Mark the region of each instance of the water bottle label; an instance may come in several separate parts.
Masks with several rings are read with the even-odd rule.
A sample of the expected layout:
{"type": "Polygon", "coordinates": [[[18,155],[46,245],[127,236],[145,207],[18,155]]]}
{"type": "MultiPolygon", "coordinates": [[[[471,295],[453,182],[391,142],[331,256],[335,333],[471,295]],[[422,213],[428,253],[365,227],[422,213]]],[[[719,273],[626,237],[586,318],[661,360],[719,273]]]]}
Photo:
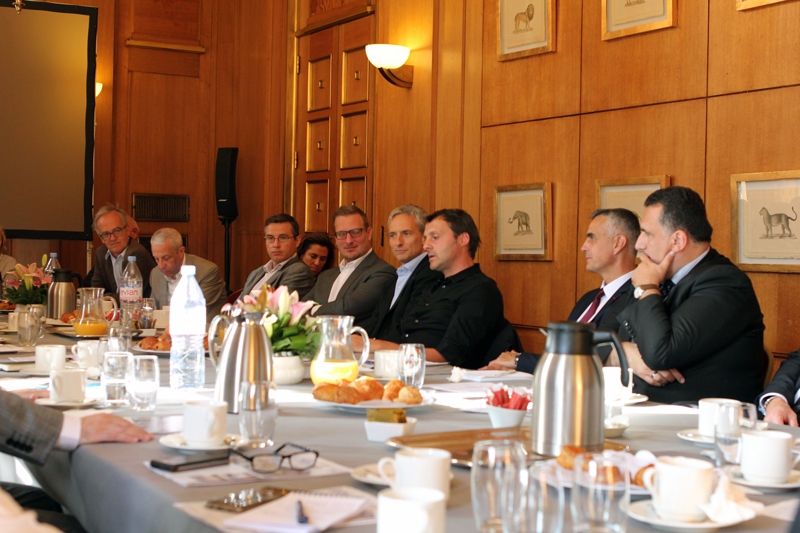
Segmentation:
{"type": "Polygon", "coordinates": [[[143,295],[143,290],[140,286],[139,288],[133,287],[122,287],[119,292],[120,300],[123,301],[136,301],[142,299],[143,295]]]}

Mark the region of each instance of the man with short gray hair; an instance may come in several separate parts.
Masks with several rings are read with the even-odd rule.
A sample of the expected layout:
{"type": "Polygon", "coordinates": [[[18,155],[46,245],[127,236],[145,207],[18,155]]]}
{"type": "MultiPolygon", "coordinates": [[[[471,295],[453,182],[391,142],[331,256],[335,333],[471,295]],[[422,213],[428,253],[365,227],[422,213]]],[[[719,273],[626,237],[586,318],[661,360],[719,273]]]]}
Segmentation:
{"type": "Polygon", "coordinates": [[[112,205],[107,205],[98,210],[94,217],[93,228],[104,243],[95,252],[94,270],[91,281],[91,286],[105,288],[105,294],[113,296],[119,302],[119,287],[124,269],[128,262],[128,257],[132,256],[136,257],[137,266],[143,276],[143,294],[146,298],[150,293],[150,273],[156,266],[152,257],[143,246],[131,238],[132,225],[129,223],[128,216],[122,209],[112,205]]]}
{"type": "Polygon", "coordinates": [[[153,255],[159,268],[151,271],[149,280],[152,291],[151,296],[156,299],[156,304],[159,309],[169,304],[173,293],[181,277],[180,271],[182,265],[194,265],[196,269],[196,278],[205,298],[207,311],[207,316],[209,320],[219,313],[227,298],[226,287],[216,264],[200,257],[186,253],[181,234],[173,228],[161,228],[153,234],[150,242],[153,255]]]}

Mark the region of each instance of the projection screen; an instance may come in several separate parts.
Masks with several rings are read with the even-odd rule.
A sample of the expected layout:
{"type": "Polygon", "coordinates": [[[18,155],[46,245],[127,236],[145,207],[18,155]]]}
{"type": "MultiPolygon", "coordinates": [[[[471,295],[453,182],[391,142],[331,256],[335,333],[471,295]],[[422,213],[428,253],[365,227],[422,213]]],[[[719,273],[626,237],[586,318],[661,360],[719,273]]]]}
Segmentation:
{"type": "Polygon", "coordinates": [[[38,2],[28,0],[19,14],[7,0],[0,7],[0,136],[0,223],[9,238],[91,240],[94,133],[97,8],[38,2]]]}

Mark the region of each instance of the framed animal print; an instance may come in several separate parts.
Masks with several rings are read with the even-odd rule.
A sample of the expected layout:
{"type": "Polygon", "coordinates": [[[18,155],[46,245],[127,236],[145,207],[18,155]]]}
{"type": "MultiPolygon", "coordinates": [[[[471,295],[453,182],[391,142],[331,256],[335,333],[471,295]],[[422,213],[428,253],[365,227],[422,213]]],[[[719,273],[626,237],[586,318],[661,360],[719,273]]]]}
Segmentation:
{"type": "Polygon", "coordinates": [[[538,54],[555,51],[555,28],[556,0],[498,0],[498,60],[503,61],[538,54]]]}
{"type": "Polygon", "coordinates": [[[603,180],[596,180],[596,209],[617,208],[624,208],[636,213],[640,220],[644,213],[644,202],[649,195],[656,190],[668,187],[670,183],[670,175],[657,175],[642,177],[626,177],[603,180]]]}
{"type": "Polygon", "coordinates": [[[798,217],[800,210],[800,170],[737,174],[731,175],[732,251],[733,259],[743,270],[765,272],[800,272],[800,240],[797,233],[800,228],[798,217]]]}
{"type": "Polygon", "coordinates": [[[502,261],[552,261],[552,238],[551,182],[501,186],[495,187],[496,198],[495,205],[496,245],[494,259],[502,261]]]}
{"type": "Polygon", "coordinates": [[[603,41],[651,31],[675,26],[677,22],[675,7],[676,0],[602,0],[601,23],[601,37],[603,41]]]}

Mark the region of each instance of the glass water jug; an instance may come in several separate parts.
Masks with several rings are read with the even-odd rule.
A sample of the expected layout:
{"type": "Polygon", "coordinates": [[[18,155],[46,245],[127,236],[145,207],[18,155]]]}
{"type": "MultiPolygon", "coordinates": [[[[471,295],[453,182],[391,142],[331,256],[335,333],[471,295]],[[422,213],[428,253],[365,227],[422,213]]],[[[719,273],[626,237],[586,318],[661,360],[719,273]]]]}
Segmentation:
{"type": "Polygon", "coordinates": [[[369,338],[367,333],[362,327],[353,327],[354,316],[322,316],[316,317],[320,338],[320,348],[310,367],[311,379],[315,385],[324,382],[334,383],[343,379],[354,381],[358,376],[358,367],[365,362],[369,355],[369,338]],[[356,359],[351,346],[350,338],[353,333],[359,333],[363,339],[363,348],[359,359],[356,359]]]}

